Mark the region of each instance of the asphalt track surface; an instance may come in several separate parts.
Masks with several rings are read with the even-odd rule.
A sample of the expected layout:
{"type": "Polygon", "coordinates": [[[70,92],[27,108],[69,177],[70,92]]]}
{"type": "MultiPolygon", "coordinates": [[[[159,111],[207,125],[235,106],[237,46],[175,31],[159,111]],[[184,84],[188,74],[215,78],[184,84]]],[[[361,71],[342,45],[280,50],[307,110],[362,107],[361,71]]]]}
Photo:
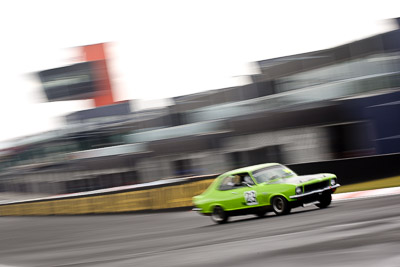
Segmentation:
{"type": "Polygon", "coordinates": [[[232,218],[228,224],[216,225],[207,217],[188,211],[145,214],[136,214],[97,216],[5,217],[0,217],[0,266],[141,266],[317,266],[400,266],[400,195],[334,202],[331,207],[321,210],[313,206],[294,209],[290,215],[278,216],[268,213],[266,217],[260,219],[251,215],[232,218]]]}

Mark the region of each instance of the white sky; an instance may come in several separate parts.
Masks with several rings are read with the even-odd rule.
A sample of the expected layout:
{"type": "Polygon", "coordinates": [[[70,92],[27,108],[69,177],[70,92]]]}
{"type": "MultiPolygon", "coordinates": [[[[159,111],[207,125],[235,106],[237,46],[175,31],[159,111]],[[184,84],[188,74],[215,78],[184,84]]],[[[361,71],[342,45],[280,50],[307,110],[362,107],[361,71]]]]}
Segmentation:
{"type": "Polygon", "coordinates": [[[233,76],[249,74],[253,71],[249,62],[332,47],[344,43],[394,29],[393,25],[387,19],[400,16],[400,1],[232,1],[203,0],[195,1],[186,0],[178,1],[159,0],[127,1],[89,1],[81,0],[19,1],[6,0],[0,2],[1,41],[0,46],[0,112],[0,141],[55,129],[63,125],[62,115],[91,107],[91,101],[76,101],[47,103],[40,84],[34,73],[38,71],[72,64],[77,54],[73,47],[102,42],[112,42],[107,53],[112,57],[109,65],[117,100],[134,99],[158,99],[236,85],[244,80],[233,76]]]}

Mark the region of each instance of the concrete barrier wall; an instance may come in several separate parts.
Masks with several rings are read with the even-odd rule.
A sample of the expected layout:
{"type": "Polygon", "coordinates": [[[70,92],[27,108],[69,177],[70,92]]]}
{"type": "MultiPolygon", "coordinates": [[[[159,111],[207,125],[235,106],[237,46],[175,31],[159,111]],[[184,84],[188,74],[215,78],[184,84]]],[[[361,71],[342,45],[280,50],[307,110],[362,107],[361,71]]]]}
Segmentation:
{"type": "Polygon", "coordinates": [[[118,213],[151,210],[159,210],[192,206],[192,197],[201,193],[210,185],[214,178],[173,185],[167,185],[162,187],[124,192],[114,192],[105,194],[78,196],[51,199],[35,200],[24,202],[9,203],[0,205],[0,216],[17,216],[64,215],[93,214],[118,213]]]}
{"type": "Polygon", "coordinates": [[[333,173],[337,175],[341,185],[346,185],[363,182],[400,175],[400,153],[391,154],[370,156],[324,161],[294,164],[286,165],[300,175],[303,175],[315,173],[333,173]]]}

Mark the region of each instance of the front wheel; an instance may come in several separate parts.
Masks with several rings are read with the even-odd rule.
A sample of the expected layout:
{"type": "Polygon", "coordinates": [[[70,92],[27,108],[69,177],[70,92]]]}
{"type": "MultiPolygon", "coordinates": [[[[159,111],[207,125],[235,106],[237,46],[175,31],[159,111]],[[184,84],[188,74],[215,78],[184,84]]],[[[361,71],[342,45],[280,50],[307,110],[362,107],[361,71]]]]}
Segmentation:
{"type": "Polygon", "coordinates": [[[289,203],[285,197],[281,196],[277,196],[272,199],[272,208],[276,215],[282,215],[290,213],[291,208],[289,205],[289,203]]]}
{"type": "Polygon", "coordinates": [[[332,198],[331,193],[326,193],[324,194],[320,197],[319,202],[316,206],[322,209],[327,207],[331,204],[332,198]]]}
{"type": "Polygon", "coordinates": [[[228,216],[225,211],[224,211],[222,207],[218,206],[217,206],[215,207],[214,208],[211,217],[212,220],[217,223],[220,224],[226,223],[228,220],[228,216]]]}

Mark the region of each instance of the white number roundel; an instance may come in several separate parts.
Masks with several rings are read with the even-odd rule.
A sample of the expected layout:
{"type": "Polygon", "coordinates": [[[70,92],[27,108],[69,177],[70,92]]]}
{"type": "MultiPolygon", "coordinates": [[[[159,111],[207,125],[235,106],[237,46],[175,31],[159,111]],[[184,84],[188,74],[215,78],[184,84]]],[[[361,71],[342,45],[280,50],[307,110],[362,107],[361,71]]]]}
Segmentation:
{"type": "Polygon", "coordinates": [[[248,191],[244,192],[244,196],[246,204],[249,205],[254,205],[258,204],[256,196],[256,191],[252,190],[253,191],[248,191]]]}

